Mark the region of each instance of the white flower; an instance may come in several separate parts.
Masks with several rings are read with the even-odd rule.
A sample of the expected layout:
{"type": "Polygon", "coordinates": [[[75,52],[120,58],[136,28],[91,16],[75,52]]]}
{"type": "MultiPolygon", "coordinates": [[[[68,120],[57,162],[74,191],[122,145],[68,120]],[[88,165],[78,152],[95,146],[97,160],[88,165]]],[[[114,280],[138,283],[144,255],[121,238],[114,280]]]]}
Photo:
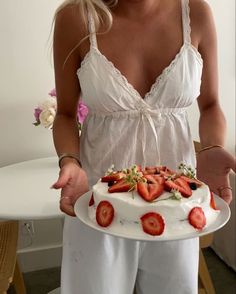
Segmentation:
{"type": "Polygon", "coordinates": [[[57,108],[57,101],[55,97],[51,97],[47,98],[42,104],[41,102],[40,108],[43,110],[47,110],[51,108],[53,108],[55,111],[57,108]]]}
{"type": "Polygon", "coordinates": [[[50,129],[52,128],[56,113],[56,110],[52,107],[47,108],[43,109],[39,116],[39,118],[41,125],[45,127],[46,128],[50,129]]]}

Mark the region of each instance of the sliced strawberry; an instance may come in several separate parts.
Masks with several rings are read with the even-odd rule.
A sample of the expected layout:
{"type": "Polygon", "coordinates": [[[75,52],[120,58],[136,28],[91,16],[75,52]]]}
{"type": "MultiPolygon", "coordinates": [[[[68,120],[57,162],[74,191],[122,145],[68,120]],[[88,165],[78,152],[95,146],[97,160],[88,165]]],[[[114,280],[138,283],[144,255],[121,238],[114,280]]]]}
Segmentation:
{"type": "Polygon", "coordinates": [[[187,183],[191,184],[192,183],[196,184],[197,187],[200,187],[203,183],[197,179],[193,178],[191,178],[181,175],[180,178],[184,179],[187,183]]]}
{"type": "Polygon", "coordinates": [[[172,176],[176,173],[172,171],[167,169],[166,171],[160,170],[160,175],[164,176],[162,177],[167,177],[172,176]]]}
{"type": "Polygon", "coordinates": [[[157,174],[157,171],[155,167],[146,167],[144,171],[143,172],[144,175],[157,174]]]}
{"type": "Polygon", "coordinates": [[[142,169],[141,165],[136,165],[138,173],[139,172],[143,171],[142,170],[142,169]]]}
{"type": "Polygon", "coordinates": [[[110,187],[109,186],[108,192],[112,193],[117,192],[126,192],[130,190],[131,188],[131,184],[124,179],[122,179],[118,181],[110,187]]]}
{"type": "Polygon", "coordinates": [[[206,224],[206,218],[204,212],[201,207],[195,207],[193,208],[192,208],[188,216],[189,223],[195,228],[199,230],[202,230],[206,224]]]}
{"type": "Polygon", "coordinates": [[[114,217],[114,209],[111,203],[107,201],[101,201],[97,207],[96,212],[96,218],[97,222],[100,226],[105,227],[109,226],[112,222],[114,217]]]}
{"type": "Polygon", "coordinates": [[[164,189],[164,186],[158,183],[158,182],[154,184],[150,184],[142,182],[138,182],[137,185],[137,190],[139,195],[146,201],[150,202],[159,197],[162,193],[164,189]]]}
{"type": "MultiPolygon", "coordinates": [[[[164,188],[165,190],[170,192],[172,190],[176,190],[180,192],[182,196],[187,198],[191,196],[192,195],[192,191],[189,186],[186,188],[188,189],[186,189],[178,184],[177,182],[176,184],[176,180],[172,181],[174,180],[166,180],[164,183],[164,188]]],[[[186,185],[188,185],[187,182],[186,185]]]]}
{"type": "Polygon", "coordinates": [[[152,174],[148,174],[143,176],[147,181],[147,183],[151,183],[154,184],[158,182],[154,177],[156,175],[152,174]]]}
{"type": "Polygon", "coordinates": [[[187,198],[191,196],[192,195],[192,191],[189,185],[185,180],[180,177],[180,178],[175,179],[174,182],[182,188],[182,193],[181,191],[179,192],[183,195],[182,196],[187,198]]]}
{"type": "Polygon", "coordinates": [[[155,236],[160,235],[164,232],[165,225],[164,220],[160,214],[154,212],[151,212],[147,213],[141,217],[141,221],[143,229],[144,232],[151,235],[155,236]]]}
{"type": "Polygon", "coordinates": [[[121,179],[125,176],[125,174],[121,172],[116,172],[111,174],[110,174],[102,177],[101,180],[103,182],[112,182],[117,181],[121,179]]]}
{"type": "Polygon", "coordinates": [[[159,183],[163,185],[165,181],[165,178],[163,176],[156,174],[151,176],[159,183]]]}
{"type": "Polygon", "coordinates": [[[210,192],[211,199],[210,200],[210,204],[211,208],[214,208],[212,209],[217,210],[216,205],[214,199],[214,197],[213,192],[210,192]]]}
{"type": "Polygon", "coordinates": [[[94,198],[92,193],[89,203],[89,206],[93,206],[94,204],[94,198]]]}

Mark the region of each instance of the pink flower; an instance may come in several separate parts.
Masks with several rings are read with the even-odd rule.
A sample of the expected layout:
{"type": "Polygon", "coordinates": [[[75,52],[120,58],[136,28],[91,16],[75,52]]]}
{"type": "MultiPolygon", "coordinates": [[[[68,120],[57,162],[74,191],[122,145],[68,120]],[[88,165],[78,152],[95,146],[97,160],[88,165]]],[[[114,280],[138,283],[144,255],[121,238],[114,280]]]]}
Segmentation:
{"type": "Polygon", "coordinates": [[[77,110],[77,115],[78,119],[81,124],[83,123],[88,113],[88,109],[86,105],[85,105],[81,99],[80,98],[77,110]]]}
{"type": "Polygon", "coordinates": [[[50,96],[52,97],[56,97],[56,89],[54,89],[56,88],[52,89],[49,93],[50,96]]]}
{"type": "Polygon", "coordinates": [[[38,107],[34,109],[34,115],[36,122],[40,122],[39,118],[40,114],[42,111],[42,109],[38,107]]]}

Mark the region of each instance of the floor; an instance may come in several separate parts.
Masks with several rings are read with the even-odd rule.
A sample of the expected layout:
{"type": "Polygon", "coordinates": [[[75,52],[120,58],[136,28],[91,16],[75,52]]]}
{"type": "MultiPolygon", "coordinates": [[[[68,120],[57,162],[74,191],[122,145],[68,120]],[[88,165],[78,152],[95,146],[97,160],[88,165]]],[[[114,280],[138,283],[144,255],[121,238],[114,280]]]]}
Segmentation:
{"type": "MultiPolygon", "coordinates": [[[[204,249],[204,256],[205,256],[209,271],[211,275],[216,292],[216,294],[236,294],[236,273],[229,267],[215,254],[213,250],[208,248],[209,249],[204,249]]],[[[27,294],[45,294],[54,289],[60,286],[60,268],[54,268],[50,269],[32,272],[24,274],[24,277],[27,290],[27,294]]],[[[7,294],[15,294],[14,290],[11,287],[7,294]]]]}

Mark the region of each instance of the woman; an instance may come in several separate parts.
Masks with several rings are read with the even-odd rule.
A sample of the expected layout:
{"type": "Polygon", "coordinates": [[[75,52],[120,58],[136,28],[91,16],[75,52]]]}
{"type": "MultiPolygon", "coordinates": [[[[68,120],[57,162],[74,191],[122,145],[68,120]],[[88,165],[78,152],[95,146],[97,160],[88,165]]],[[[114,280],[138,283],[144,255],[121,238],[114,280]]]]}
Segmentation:
{"type": "Polygon", "coordinates": [[[145,242],[133,241],[113,237],[93,230],[82,224],[74,215],[73,205],[77,199],[91,187],[112,164],[118,169],[130,166],[135,163],[143,166],[164,164],[175,170],[182,161],[195,167],[195,155],[185,109],[197,99],[200,112],[199,126],[202,149],[197,158],[198,176],[209,184],[212,189],[230,204],[232,196],[228,178],[229,168],[235,168],[234,158],[224,150],[225,130],[225,118],[219,105],[218,91],[215,30],[211,12],[207,4],[201,0],[123,0],[115,1],[87,0],[77,1],[66,1],[56,14],[54,37],[54,53],[56,86],[58,97],[58,110],[53,129],[55,146],[60,159],[61,172],[53,188],[62,189],[60,207],[68,215],[65,220],[63,244],[62,279],[61,294],[131,294],[136,283],[136,294],[173,294],[197,294],[198,260],[198,239],[167,242],[145,242]],[[81,137],[79,140],[76,119],[76,108],[80,92],[89,109],[89,114],[84,123],[81,137]]]}

